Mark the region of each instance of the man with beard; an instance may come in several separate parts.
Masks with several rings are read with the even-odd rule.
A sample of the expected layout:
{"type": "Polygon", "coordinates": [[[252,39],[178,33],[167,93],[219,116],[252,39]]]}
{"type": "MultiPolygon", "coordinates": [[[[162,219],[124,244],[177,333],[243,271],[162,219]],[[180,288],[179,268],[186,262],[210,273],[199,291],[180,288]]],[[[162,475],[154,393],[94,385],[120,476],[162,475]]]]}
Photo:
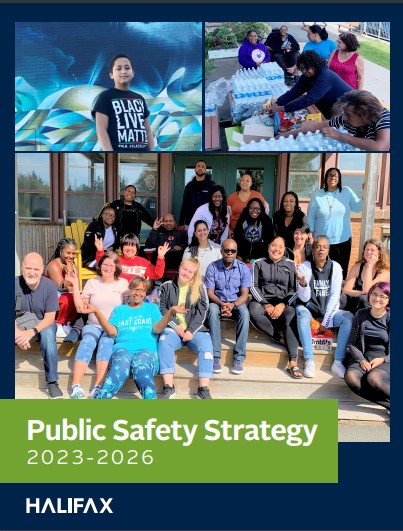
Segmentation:
{"type": "Polygon", "coordinates": [[[215,184],[212,180],[210,175],[206,174],[207,165],[203,160],[197,160],[195,167],[195,177],[185,186],[182,205],[179,220],[180,228],[184,226],[187,228],[189,223],[198,207],[199,207],[203,204],[208,203],[210,190],[215,184]]]}
{"type": "Polygon", "coordinates": [[[57,371],[58,355],[56,340],[56,329],[55,316],[59,308],[57,287],[53,281],[43,276],[44,266],[42,257],[36,253],[28,253],[21,264],[22,275],[15,278],[16,302],[16,312],[26,316],[28,312],[32,318],[37,318],[37,322],[31,327],[23,326],[16,319],[15,326],[15,344],[24,351],[30,349],[32,340],[38,339],[44,364],[48,395],[50,399],[63,399],[63,394],[58,385],[58,375],[57,371]]]}
{"type": "MultiPolygon", "coordinates": [[[[183,255],[184,250],[187,245],[187,236],[185,231],[179,230],[176,227],[176,222],[172,213],[168,213],[164,215],[164,217],[155,221],[153,229],[150,232],[145,245],[146,248],[157,248],[167,242],[170,246],[169,250],[165,256],[165,269],[178,269],[183,255]]],[[[157,252],[155,252],[152,261],[156,258],[157,252]]]]}

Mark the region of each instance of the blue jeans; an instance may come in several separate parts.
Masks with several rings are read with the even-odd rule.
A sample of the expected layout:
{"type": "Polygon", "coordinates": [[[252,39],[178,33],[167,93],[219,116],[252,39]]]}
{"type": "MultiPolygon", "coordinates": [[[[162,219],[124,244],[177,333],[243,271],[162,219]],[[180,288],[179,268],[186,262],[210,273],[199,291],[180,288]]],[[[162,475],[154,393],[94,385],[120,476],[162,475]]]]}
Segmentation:
{"type": "Polygon", "coordinates": [[[109,361],[112,354],[112,348],[114,344],[114,339],[104,332],[102,328],[97,327],[92,324],[86,324],[82,330],[82,338],[76,353],[75,360],[83,361],[88,365],[96,348],[97,348],[96,361],[109,361]]]}
{"type": "MultiPolygon", "coordinates": [[[[246,345],[248,337],[250,315],[245,303],[233,309],[231,318],[237,320],[236,329],[236,342],[234,350],[234,360],[244,361],[246,357],[246,345]]],[[[221,307],[217,304],[210,301],[208,313],[208,320],[213,347],[214,358],[221,359],[221,307]]]]}
{"type": "MultiPolygon", "coordinates": [[[[351,329],[352,325],[353,316],[349,311],[338,310],[333,317],[333,326],[339,328],[337,346],[334,355],[335,360],[343,361],[345,357],[351,329]]],[[[298,332],[303,348],[303,355],[305,360],[309,359],[313,359],[312,338],[310,324],[310,320],[312,319],[312,315],[306,307],[302,305],[297,305],[295,310],[296,310],[298,332]]]]}
{"type": "Polygon", "coordinates": [[[213,373],[213,346],[211,340],[210,334],[206,332],[196,332],[191,341],[183,342],[181,338],[173,328],[166,328],[160,336],[158,344],[158,353],[160,365],[160,374],[175,374],[175,351],[180,349],[181,347],[186,346],[193,352],[198,353],[198,378],[211,378],[213,373]]]}
{"type": "Polygon", "coordinates": [[[44,365],[46,382],[54,382],[58,380],[57,363],[58,365],[58,355],[56,339],[56,334],[57,326],[55,322],[52,325],[42,330],[39,334],[39,343],[44,365]]]}
{"type": "Polygon", "coordinates": [[[132,372],[133,379],[143,399],[157,399],[154,377],[158,372],[159,368],[158,358],[157,354],[147,350],[142,350],[138,352],[132,353],[124,349],[117,349],[111,356],[109,369],[100,393],[97,398],[100,399],[110,399],[118,393],[132,372]]]}

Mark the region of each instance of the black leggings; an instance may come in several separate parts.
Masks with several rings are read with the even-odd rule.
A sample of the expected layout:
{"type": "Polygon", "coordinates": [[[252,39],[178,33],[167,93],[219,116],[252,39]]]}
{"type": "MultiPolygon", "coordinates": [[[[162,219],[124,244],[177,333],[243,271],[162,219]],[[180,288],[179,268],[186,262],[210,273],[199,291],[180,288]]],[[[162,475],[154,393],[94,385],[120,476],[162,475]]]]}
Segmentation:
{"type": "Polygon", "coordinates": [[[346,279],[348,272],[348,267],[350,259],[352,242],[351,238],[345,242],[337,244],[331,244],[330,246],[329,255],[330,259],[335,261],[339,263],[342,268],[343,272],[343,279],[346,279]]]}
{"type": "Polygon", "coordinates": [[[380,405],[390,410],[390,374],[386,371],[378,367],[376,367],[368,372],[362,373],[362,370],[355,368],[348,368],[345,374],[345,381],[349,388],[356,394],[370,401],[380,405]]]}
{"type": "Polygon", "coordinates": [[[282,54],[272,54],[272,59],[283,69],[295,66],[298,58],[300,54],[298,53],[300,52],[286,52],[282,54]]]}
{"type": "Polygon", "coordinates": [[[277,319],[271,319],[261,304],[255,301],[250,301],[248,308],[250,313],[250,317],[252,322],[256,328],[271,337],[278,335],[279,331],[284,330],[284,335],[286,347],[288,352],[290,361],[296,361],[298,354],[298,342],[292,327],[291,324],[295,316],[295,312],[294,308],[290,306],[286,306],[281,316],[277,319]]]}

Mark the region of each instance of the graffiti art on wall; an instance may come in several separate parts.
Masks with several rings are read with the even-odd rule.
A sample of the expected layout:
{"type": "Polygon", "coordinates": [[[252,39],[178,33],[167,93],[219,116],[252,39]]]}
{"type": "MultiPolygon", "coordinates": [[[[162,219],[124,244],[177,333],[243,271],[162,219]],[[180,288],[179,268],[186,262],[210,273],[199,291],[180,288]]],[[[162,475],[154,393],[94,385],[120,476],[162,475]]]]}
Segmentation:
{"type": "Polygon", "coordinates": [[[120,22],[107,23],[33,22],[29,23],[16,23],[15,64],[15,143],[17,151],[100,151],[91,111],[94,101],[100,92],[113,86],[109,73],[109,61],[117,53],[126,53],[133,59],[135,75],[130,88],[143,95],[150,111],[150,124],[156,139],[157,151],[188,151],[201,150],[202,128],[202,23],[120,22]]]}

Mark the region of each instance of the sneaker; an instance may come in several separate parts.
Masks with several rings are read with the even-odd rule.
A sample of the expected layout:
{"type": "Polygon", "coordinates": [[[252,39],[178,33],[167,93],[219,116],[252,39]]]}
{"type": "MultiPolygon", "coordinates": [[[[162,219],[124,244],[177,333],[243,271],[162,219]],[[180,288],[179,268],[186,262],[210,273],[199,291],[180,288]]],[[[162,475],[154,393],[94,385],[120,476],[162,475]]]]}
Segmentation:
{"type": "MultiPolygon", "coordinates": [[[[101,386],[99,385],[95,385],[95,386],[89,394],[88,397],[90,399],[97,399],[99,394],[100,394],[101,390],[101,386]]],[[[72,397],[73,399],[73,396],[72,397]]]]}
{"type": "Polygon", "coordinates": [[[309,359],[305,361],[305,366],[303,371],[303,375],[308,378],[314,378],[315,376],[315,365],[314,360],[310,359],[309,359]]]}
{"type": "Polygon", "coordinates": [[[65,332],[66,336],[71,332],[72,328],[70,324],[69,323],[65,325],[63,325],[63,331],[65,332]]]}
{"type": "Polygon", "coordinates": [[[72,386],[71,397],[73,399],[83,399],[85,398],[85,394],[83,390],[79,384],[76,384],[72,386]]]}
{"type": "Polygon", "coordinates": [[[62,326],[59,322],[57,325],[56,337],[59,338],[64,338],[68,335],[67,334],[64,329],[63,324],[62,326]]]}
{"type": "Polygon", "coordinates": [[[234,360],[233,368],[232,369],[232,373],[237,374],[242,374],[243,372],[243,365],[242,361],[238,360],[234,360]]]}
{"type": "Polygon", "coordinates": [[[49,399],[62,399],[63,397],[63,392],[61,391],[57,382],[52,382],[47,384],[48,396],[49,399]]]}
{"type": "Polygon", "coordinates": [[[197,396],[197,398],[204,399],[212,399],[212,398],[210,394],[209,389],[208,387],[198,387],[197,396]]]}
{"type": "Polygon", "coordinates": [[[218,374],[222,372],[222,368],[220,362],[220,358],[214,358],[213,369],[213,373],[218,374]]]}
{"type": "Polygon", "coordinates": [[[341,378],[345,378],[344,377],[346,370],[346,369],[343,364],[342,361],[338,360],[334,360],[333,365],[332,363],[331,371],[335,374],[341,378]]]}
{"type": "Polygon", "coordinates": [[[79,339],[80,335],[80,331],[74,328],[72,328],[70,332],[67,335],[64,340],[64,342],[69,343],[76,343],[79,339]]]}
{"type": "Polygon", "coordinates": [[[176,395],[174,386],[164,385],[160,398],[163,399],[173,399],[176,395]]]}

